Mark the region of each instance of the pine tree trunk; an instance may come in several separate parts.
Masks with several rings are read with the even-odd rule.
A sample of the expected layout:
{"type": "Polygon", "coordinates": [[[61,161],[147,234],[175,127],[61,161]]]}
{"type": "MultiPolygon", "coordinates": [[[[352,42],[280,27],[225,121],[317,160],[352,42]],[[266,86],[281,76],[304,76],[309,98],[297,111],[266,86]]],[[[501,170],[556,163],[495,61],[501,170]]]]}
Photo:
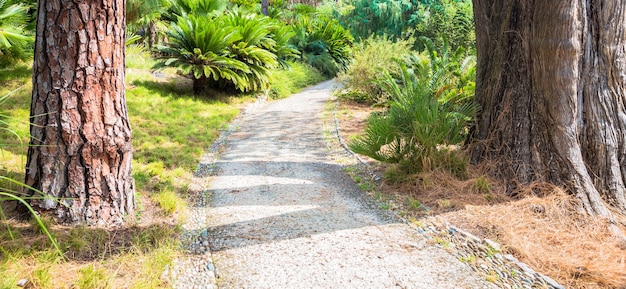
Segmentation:
{"type": "Polygon", "coordinates": [[[474,6],[478,57],[476,99],[482,109],[477,124],[470,137],[471,159],[474,163],[487,162],[495,164],[492,173],[509,183],[509,187],[514,195],[518,184],[527,184],[534,181],[546,181],[563,186],[580,198],[587,212],[611,218],[609,207],[626,212],[625,188],[626,172],[626,96],[624,92],[626,72],[624,37],[626,2],[591,0],[569,1],[533,1],[473,0],[474,6]]]}
{"type": "MultiPolygon", "coordinates": [[[[65,223],[77,223],[107,225],[121,223],[125,215],[132,214],[134,209],[134,187],[131,172],[132,149],[131,144],[131,130],[127,114],[124,79],[125,57],[125,0],[88,0],[84,1],[38,0],[38,7],[35,55],[33,70],[33,91],[31,109],[31,141],[28,153],[26,172],[26,183],[61,202],[55,202],[50,198],[32,201],[32,205],[39,211],[53,214],[57,219],[65,223]]],[[[38,195],[35,191],[30,191],[30,195],[38,195]]]]}

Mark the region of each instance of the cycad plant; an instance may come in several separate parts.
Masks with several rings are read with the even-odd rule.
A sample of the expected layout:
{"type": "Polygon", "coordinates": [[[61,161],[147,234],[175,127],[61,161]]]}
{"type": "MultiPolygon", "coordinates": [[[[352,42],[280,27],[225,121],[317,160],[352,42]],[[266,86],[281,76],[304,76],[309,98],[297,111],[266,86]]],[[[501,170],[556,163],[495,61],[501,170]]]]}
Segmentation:
{"type": "Polygon", "coordinates": [[[33,37],[31,32],[26,27],[28,23],[28,6],[21,3],[12,4],[12,1],[0,0],[0,63],[6,63],[15,60],[22,60],[27,59],[30,55],[29,51],[32,45],[33,37]]]}
{"type": "Polygon", "coordinates": [[[279,66],[278,57],[274,53],[277,43],[272,37],[271,29],[273,25],[271,19],[267,17],[254,14],[244,14],[238,11],[232,11],[223,16],[225,27],[232,27],[236,29],[241,37],[230,46],[229,51],[233,58],[239,60],[247,65],[249,72],[241,72],[242,81],[232,83],[241,91],[251,91],[264,90],[268,89],[271,81],[271,74],[269,69],[279,66]]]}
{"type": "Polygon", "coordinates": [[[362,154],[383,162],[399,164],[402,169],[409,173],[413,173],[426,170],[441,169],[447,170],[461,177],[465,174],[465,160],[450,146],[459,144],[464,140],[466,132],[466,126],[476,112],[476,106],[470,103],[463,104],[453,101],[441,101],[438,97],[447,93],[451,88],[441,84],[446,83],[447,72],[443,71],[431,71],[427,61],[410,69],[404,63],[400,63],[401,73],[396,79],[386,72],[383,79],[378,81],[378,85],[391,96],[392,100],[388,111],[371,117],[364,133],[350,143],[350,148],[357,153],[362,154]]]}
{"type": "Polygon", "coordinates": [[[217,81],[221,79],[231,80],[235,85],[239,85],[245,80],[241,73],[251,73],[249,67],[243,62],[232,57],[229,53],[229,47],[242,38],[234,27],[224,25],[223,21],[216,19],[210,20],[202,16],[188,15],[184,17],[179,17],[177,22],[171,24],[168,33],[168,45],[156,47],[165,57],[157,64],[156,68],[167,66],[176,67],[193,77],[193,86],[194,94],[200,94],[206,87],[210,80],[217,81]]]}
{"type": "Polygon", "coordinates": [[[313,15],[300,16],[293,25],[293,30],[295,34],[291,42],[296,49],[300,51],[302,61],[316,68],[329,77],[334,77],[340,72],[345,70],[349,64],[351,59],[351,50],[353,38],[349,31],[342,27],[337,20],[328,17],[323,15],[313,15]]]}

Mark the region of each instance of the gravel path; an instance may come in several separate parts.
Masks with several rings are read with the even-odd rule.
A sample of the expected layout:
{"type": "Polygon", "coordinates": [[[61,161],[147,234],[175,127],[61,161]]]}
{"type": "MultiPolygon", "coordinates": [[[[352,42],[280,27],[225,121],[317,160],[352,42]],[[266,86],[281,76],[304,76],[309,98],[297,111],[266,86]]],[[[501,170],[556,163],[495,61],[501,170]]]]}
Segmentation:
{"type": "Polygon", "coordinates": [[[208,281],[193,276],[216,274],[219,288],[496,288],[444,250],[434,246],[413,229],[387,212],[381,211],[372,206],[355,184],[332,159],[324,142],[320,116],[335,82],[327,81],[286,99],[265,104],[244,116],[239,127],[228,137],[225,151],[215,165],[209,186],[212,196],[210,206],[197,211],[190,218],[207,223],[196,228],[186,228],[200,237],[195,244],[201,247],[208,241],[214,264],[207,253],[195,255],[195,260],[187,260],[197,267],[181,275],[177,279],[190,281],[182,287],[210,288],[215,285],[194,283],[192,279],[208,281]]]}

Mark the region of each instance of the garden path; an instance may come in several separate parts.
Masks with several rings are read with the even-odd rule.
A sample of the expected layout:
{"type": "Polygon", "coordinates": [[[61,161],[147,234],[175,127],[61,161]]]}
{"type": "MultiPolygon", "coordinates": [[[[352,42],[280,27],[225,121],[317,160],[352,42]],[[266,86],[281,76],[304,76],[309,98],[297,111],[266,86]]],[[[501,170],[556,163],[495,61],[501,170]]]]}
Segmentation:
{"type": "Polygon", "coordinates": [[[208,239],[220,288],[496,288],[446,251],[433,245],[411,227],[387,211],[380,210],[358,187],[332,156],[326,144],[322,128],[321,115],[336,83],[328,80],[285,99],[269,102],[244,115],[240,124],[227,139],[225,149],[215,164],[214,175],[210,178],[211,204],[205,210],[208,239]]]}

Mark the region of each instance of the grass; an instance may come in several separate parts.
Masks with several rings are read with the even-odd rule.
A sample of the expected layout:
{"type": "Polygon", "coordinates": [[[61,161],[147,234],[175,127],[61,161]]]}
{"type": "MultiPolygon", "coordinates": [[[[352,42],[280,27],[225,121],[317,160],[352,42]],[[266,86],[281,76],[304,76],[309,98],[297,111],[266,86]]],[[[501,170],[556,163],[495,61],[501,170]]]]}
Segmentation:
{"type": "Polygon", "coordinates": [[[298,92],[305,87],[325,80],[325,77],[319,72],[313,68],[305,64],[298,62],[290,62],[291,68],[287,70],[283,70],[277,69],[272,71],[272,86],[269,92],[269,96],[274,99],[284,98],[294,93],[298,92]]]}
{"type": "MultiPolygon", "coordinates": [[[[141,47],[133,47],[127,51],[127,89],[126,94],[129,116],[133,131],[133,170],[137,199],[137,216],[129,216],[129,223],[121,228],[105,229],[82,227],[64,227],[44,218],[44,222],[63,253],[64,261],[47,238],[32,224],[11,220],[0,221],[0,289],[15,288],[18,281],[25,278],[34,288],[168,288],[172,285],[160,278],[165,268],[180,254],[178,237],[187,202],[185,196],[188,192],[193,173],[202,154],[217,138],[221,130],[238,114],[241,107],[254,98],[250,95],[236,96],[210,91],[200,96],[193,96],[190,79],[177,75],[175,70],[166,70],[158,74],[151,73],[149,69],[155,63],[141,47]]],[[[23,64],[0,71],[0,95],[11,94],[0,106],[0,151],[0,187],[18,191],[21,187],[10,180],[22,180],[27,151],[31,89],[31,69],[29,64],[23,64]]],[[[320,74],[303,65],[295,64],[291,71],[281,71],[274,74],[275,86],[271,93],[275,97],[284,97],[322,79],[320,74]]]]}
{"type": "MultiPolygon", "coordinates": [[[[184,78],[172,76],[166,82],[153,76],[147,70],[135,68],[128,73],[127,102],[133,130],[134,161],[137,194],[144,210],[139,213],[146,218],[155,211],[163,213],[146,221],[138,220],[132,222],[138,225],[109,231],[82,227],[68,228],[57,226],[48,226],[68,261],[64,262],[55,254],[53,246],[33,226],[15,221],[4,221],[0,233],[0,280],[0,288],[14,288],[18,280],[25,278],[38,288],[163,288],[168,286],[158,279],[165,266],[179,254],[177,241],[178,225],[168,225],[167,217],[185,209],[185,195],[196,164],[202,153],[217,137],[221,128],[238,114],[237,105],[245,100],[232,98],[212,99],[193,98],[184,78]],[[149,199],[155,200],[156,208],[149,199]]],[[[0,113],[6,121],[2,125],[15,133],[0,129],[0,176],[0,187],[18,190],[20,186],[8,181],[22,179],[28,140],[28,122],[31,84],[30,80],[31,68],[25,64],[0,72],[0,96],[14,91],[0,107],[0,113]]]]}

